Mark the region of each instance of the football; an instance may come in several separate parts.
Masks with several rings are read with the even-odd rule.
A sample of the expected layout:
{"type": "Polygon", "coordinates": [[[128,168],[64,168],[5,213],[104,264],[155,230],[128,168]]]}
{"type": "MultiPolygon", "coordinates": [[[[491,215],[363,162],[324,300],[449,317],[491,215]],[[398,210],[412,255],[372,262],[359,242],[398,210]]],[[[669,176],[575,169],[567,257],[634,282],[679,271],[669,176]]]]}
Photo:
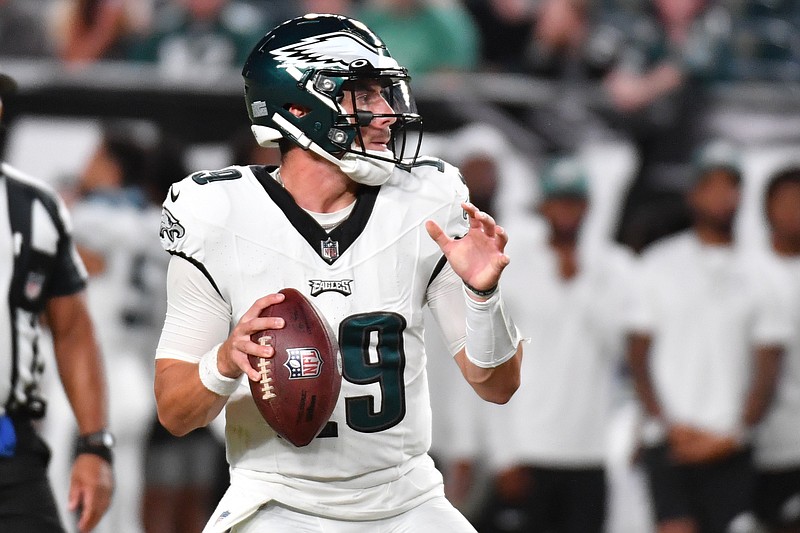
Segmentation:
{"type": "Polygon", "coordinates": [[[285,320],[285,327],[277,330],[265,330],[252,335],[253,342],[266,345],[268,336],[272,338],[270,343],[276,351],[272,359],[249,356],[249,362],[261,375],[260,381],[249,380],[252,397],[261,415],[277,434],[297,447],[306,446],[317,436],[327,423],[338,400],[342,376],[341,358],[337,340],[328,322],[302,293],[291,287],[278,291],[286,296],[283,301],[262,311],[261,316],[280,317],[285,320]]]}

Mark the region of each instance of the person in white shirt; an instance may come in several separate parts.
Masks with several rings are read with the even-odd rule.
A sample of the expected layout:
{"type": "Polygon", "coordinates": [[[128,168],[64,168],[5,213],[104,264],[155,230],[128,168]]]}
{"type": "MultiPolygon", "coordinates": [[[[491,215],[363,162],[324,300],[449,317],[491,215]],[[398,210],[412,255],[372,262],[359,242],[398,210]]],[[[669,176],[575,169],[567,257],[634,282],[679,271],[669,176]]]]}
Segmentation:
{"type": "Polygon", "coordinates": [[[496,487],[477,528],[483,532],[553,532],[598,533],[604,531],[606,503],[606,480],[604,462],[615,372],[621,366],[624,344],[624,314],[634,257],[627,249],[611,243],[590,247],[579,238],[589,205],[589,190],[584,168],[571,156],[551,160],[542,176],[543,201],[538,209],[549,230],[547,239],[530,230],[534,220],[520,221],[509,244],[516,256],[504,279],[508,303],[521,329],[530,337],[530,354],[522,364],[520,390],[504,409],[506,414],[493,409],[489,434],[495,443],[489,448],[508,452],[496,478],[496,487]]]}
{"type": "Polygon", "coordinates": [[[756,498],[756,510],[760,520],[774,533],[800,533],[800,329],[796,328],[800,320],[800,166],[793,166],[774,173],[766,187],[765,210],[771,231],[771,252],[767,257],[780,271],[774,275],[781,288],[791,299],[791,320],[794,325],[793,334],[785,355],[772,407],[758,429],[755,442],[755,457],[758,470],[756,498]]]}
{"type": "Polygon", "coordinates": [[[749,441],[751,432],[767,411],[790,327],[781,296],[770,288],[752,255],[743,253],[734,246],[732,229],[740,198],[740,171],[733,151],[725,145],[709,144],[698,153],[696,179],[688,193],[688,203],[694,220],[690,230],[658,242],[643,253],[635,303],[630,316],[629,362],[640,402],[646,417],[642,428],[643,458],[649,482],[659,533],[715,533],[750,531],[756,525],[752,509],[754,474],[749,441]]]}

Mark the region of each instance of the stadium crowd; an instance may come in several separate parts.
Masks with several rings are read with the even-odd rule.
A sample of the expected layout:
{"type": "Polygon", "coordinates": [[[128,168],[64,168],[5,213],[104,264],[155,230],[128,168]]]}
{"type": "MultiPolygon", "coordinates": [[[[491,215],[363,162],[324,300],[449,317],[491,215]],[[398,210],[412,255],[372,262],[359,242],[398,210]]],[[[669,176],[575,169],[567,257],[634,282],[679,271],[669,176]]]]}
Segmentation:
{"type": "MultiPolygon", "coordinates": [[[[179,81],[199,71],[211,78],[238,76],[245,57],[264,32],[279,22],[307,12],[339,12],[363,21],[385,40],[394,57],[420,80],[437,78],[446,89],[478,73],[486,79],[511,73],[532,84],[545,79],[559,94],[542,105],[488,102],[465,111],[460,101],[439,110],[426,123],[423,151],[460,167],[474,203],[508,228],[510,265],[501,286],[527,343],[520,390],[506,406],[484,405],[458,380],[435,330],[427,335],[434,428],[432,454],[444,473],[447,495],[481,533],[566,532],[647,533],[800,532],[800,136],[760,137],[746,115],[734,119],[736,132],[719,125],[714,99],[720,89],[761,82],[796,94],[800,81],[800,2],[783,0],[0,0],[0,62],[55,60],[65,69],[79,71],[95,63],[153,64],[164,78],[179,81]]],[[[5,161],[33,173],[26,163],[51,158],[45,178],[58,187],[72,214],[76,242],[89,274],[89,303],[109,373],[111,431],[117,434],[116,492],[110,511],[96,531],[145,533],[199,532],[227,483],[221,421],[177,439],[158,424],[152,397],[153,357],[165,310],[166,255],[157,240],[160,206],[169,186],[192,170],[238,164],[276,164],[279,155],[254,143],[243,112],[241,132],[201,145],[148,120],[81,120],[61,124],[58,138],[51,123],[16,116],[5,133],[5,161]],[[71,132],[75,134],[67,151],[55,146],[71,132]]],[[[42,429],[53,450],[51,477],[67,479],[75,427],[56,379],[48,385],[50,411],[42,429]]],[[[66,481],[53,483],[58,502],[66,502],[66,481]]],[[[778,114],[800,118],[799,99],[778,114]]]]}

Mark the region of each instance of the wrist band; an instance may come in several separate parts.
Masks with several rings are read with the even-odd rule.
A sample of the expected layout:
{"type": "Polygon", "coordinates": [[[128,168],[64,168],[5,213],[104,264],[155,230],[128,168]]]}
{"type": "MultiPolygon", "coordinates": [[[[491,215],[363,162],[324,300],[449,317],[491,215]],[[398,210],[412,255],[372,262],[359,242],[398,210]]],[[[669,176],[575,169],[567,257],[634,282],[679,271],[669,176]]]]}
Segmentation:
{"type": "Polygon", "coordinates": [[[218,344],[208,352],[201,357],[198,368],[200,379],[204,386],[212,392],[220,396],[230,396],[239,386],[239,378],[233,378],[222,375],[219,371],[218,366],[218,350],[222,344],[218,344]]]}
{"type": "Polygon", "coordinates": [[[115,443],[115,439],[111,433],[105,429],[89,434],[79,435],[77,439],[75,452],[76,456],[83,454],[92,454],[100,457],[110,464],[113,464],[113,454],[112,449],[115,443]]]}
{"type": "Polygon", "coordinates": [[[109,465],[113,464],[113,453],[111,449],[103,447],[96,447],[82,446],[78,445],[76,449],[76,455],[87,454],[91,454],[96,455],[100,457],[106,461],[109,465]]]}
{"type": "Polygon", "coordinates": [[[481,290],[477,289],[464,281],[464,286],[470,291],[474,294],[478,296],[487,298],[492,296],[496,292],[498,288],[497,284],[490,288],[486,290],[481,290]]]}
{"type": "Polygon", "coordinates": [[[476,301],[465,291],[470,290],[465,286],[464,290],[466,327],[466,337],[465,350],[468,360],[473,364],[482,368],[495,368],[513,357],[517,350],[521,337],[516,327],[507,312],[502,300],[500,291],[496,291],[485,301],[476,301]]]}

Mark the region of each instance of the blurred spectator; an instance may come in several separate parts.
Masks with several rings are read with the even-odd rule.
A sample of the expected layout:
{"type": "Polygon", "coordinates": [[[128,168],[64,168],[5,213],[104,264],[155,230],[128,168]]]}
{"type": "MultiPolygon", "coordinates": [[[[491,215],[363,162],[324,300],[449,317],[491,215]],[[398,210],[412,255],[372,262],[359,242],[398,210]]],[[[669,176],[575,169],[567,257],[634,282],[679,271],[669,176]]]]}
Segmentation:
{"type": "Polygon", "coordinates": [[[100,346],[110,359],[106,361],[109,383],[110,427],[117,437],[115,464],[117,475],[116,499],[96,530],[101,533],[142,533],[141,502],[144,485],[144,456],[147,427],[155,411],[152,393],[151,355],[157,342],[160,319],[165,310],[166,259],[160,251],[157,234],[161,211],[150,203],[141,185],[151,170],[150,148],[153,132],[149,127],[125,122],[105,126],[103,139],[78,180],[78,201],[72,205],[75,242],[90,274],[87,292],[89,307],[96,322],[100,346]]]}
{"type": "Polygon", "coordinates": [[[800,330],[796,326],[800,321],[800,166],[787,168],[774,174],[767,185],[765,197],[765,209],[771,232],[772,253],[766,259],[777,264],[778,273],[784,276],[776,278],[781,290],[788,294],[791,302],[791,322],[795,325],[790,343],[787,348],[773,406],[758,430],[756,445],[756,461],[759,471],[756,495],[756,507],[759,517],[772,533],[800,533],[800,423],[800,330]]]}
{"type": "Polygon", "coordinates": [[[653,0],[644,14],[622,10],[611,13],[609,24],[616,26],[621,42],[617,44],[616,63],[603,82],[614,111],[612,122],[630,136],[637,148],[640,160],[637,176],[628,195],[621,222],[619,238],[637,250],[661,236],[684,228],[689,221],[681,216],[682,195],[691,179],[690,159],[693,149],[700,141],[700,125],[706,108],[706,82],[729,76],[730,63],[726,45],[730,37],[730,16],[724,8],[706,0],[653,0]]]}
{"type": "Polygon", "coordinates": [[[202,530],[214,509],[219,483],[228,488],[227,480],[221,484],[218,478],[221,470],[225,467],[224,446],[208,428],[201,428],[181,437],[174,437],[154,418],[147,444],[146,487],[142,511],[146,533],[196,533],[202,530]]]}
{"type": "Polygon", "coordinates": [[[252,132],[247,128],[234,136],[231,142],[232,154],[232,160],[229,164],[240,165],[257,165],[278,166],[280,163],[280,150],[276,147],[272,147],[268,148],[260,146],[257,142],[252,132]]]}
{"type": "Polygon", "coordinates": [[[736,161],[715,143],[701,149],[696,177],[688,195],[693,220],[691,230],[658,242],[643,254],[636,300],[630,316],[631,334],[628,357],[638,396],[646,418],[642,427],[643,457],[660,533],[753,531],[754,525],[753,505],[754,473],[749,436],[766,412],[773,394],[782,354],[792,328],[781,292],[772,282],[776,278],[754,261],[753,256],[733,245],[733,221],[739,205],[741,175],[736,161]]]}
{"type": "Polygon", "coordinates": [[[468,185],[471,201],[500,221],[512,220],[520,212],[527,213],[538,197],[538,187],[536,181],[532,179],[534,172],[528,159],[514,147],[507,134],[501,129],[487,122],[474,121],[466,124],[459,128],[445,133],[425,133],[420,153],[442,158],[458,167],[468,185]]]}
{"type": "Polygon", "coordinates": [[[479,38],[478,31],[468,11],[456,0],[365,0],[364,5],[356,12],[356,17],[372,29],[385,43],[399,63],[407,68],[412,76],[443,70],[471,70],[477,66],[479,38]]]}
{"type": "Polygon", "coordinates": [[[499,132],[487,125],[481,124],[470,124],[448,135],[439,155],[458,167],[469,189],[470,201],[480,209],[496,217],[498,216],[495,204],[495,200],[500,183],[499,168],[500,159],[503,155],[499,144],[506,142],[499,132]]]}
{"type": "Polygon", "coordinates": [[[637,111],[656,103],[663,97],[673,93],[689,79],[707,79],[724,77],[726,63],[721,61],[724,43],[729,36],[730,28],[726,23],[726,12],[710,7],[711,3],[707,0],[652,0],[653,11],[650,16],[634,20],[633,30],[619,54],[617,67],[608,75],[605,83],[613,105],[623,113],[637,111]]]}
{"type": "Polygon", "coordinates": [[[589,29],[589,24],[587,0],[543,0],[538,9],[534,35],[533,49],[531,53],[531,58],[535,73],[562,77],[569,75],[568,70],[579,68],[583,60],[582,55],[589,29]]]}
{"type": "MultiPolygon", "coordinates": [[[[486,475],[484,464],[491,452],[485,445],[485,426],[483,402],[463,380],[452,380],[453,361],[442,337],[426,311],[425,345],[432,415],[432,440],[430,453],[443,475],[446,498],[469,519],[473,519],[486,490],[481,484],[486,475]]],[[[459,167],[469,189],[470,201],[483,210],[497,217],[499,207],[496,200],[501,183],[501,175],[509,173],[507,166],[514,156],[507,140],[496,128],[484,123],[474,123],[440,136],[426,134],[423,140],[422,154],[440,157],[459,167]]]]}
{"type": "Polygon", "coordinates": [[[0,0],[0,56],[11,58],[24,58],[48,56],[52,54],[52,47],[44,28],[42,7],[39,3],[28,0],[0,0]]]}
{"type": "Polygon", "coordinates": [[[300,16],[309,13],[322,13],[339,14],[348,16],[352,16],[355,9],[353,0],[304,0],[298,2],[300,9],[292,16],[300,16]]]}
{"type": "Polygon", "coordinates": [[[800,80],[800,38],[797,33],[800,28],[800,4],[794,0],[725,0],[725,5],[730,8],[733,21],[733,38],[732,45],[734,58],[733,75],[737,80],[759,80],[796,81],[800,80]]]}
{"type": "Polygon", "coordinates": [[[265,18],[268,11],[239,0],[176,0],[158,8],[154,16],[154,26],[150,34],[132,45],[129,54],[130,60],[156,62],[166,76],[179,78],[188,76],[192,78],[214,79],[229,72],[231,68],[240,69],[249,52],[269,26],[265,18]]]}
{"type": "Polygon", "coordinates": [[[143,25],[149,22],[147,12],[148,2],[125,0],[58,0],[55,9],[55,37],[58,54],[63,60],[72,63],[86,63],[101,59],[120,59],[125,57],[125,46],[131,32],[144,30],[143,25]]]}
{"type": "Polygon", "coordinates": [[[575,158],[559,158],[550,163],[543,174],[540,212],[550,232],[543,241],[530,232],[528,220],[509,226],[510,239],[507,251],[513,259],[502,285],[509,304],[531,344],[530,356],[523,361],[521,388],[502,414],[498,409],[489,423],[490,446],[499,457],[502,468],[496,478],[494,490],[477,525],[481,533],[573,533],[604,532],[606,497],[605,463],[615,375],[622,361],[624,314],[632,268],[632,255],[617,244],[609,244],[602,250],[581,245],[580,234],[589,204],[588,180],[583,169],[575,158]]]}
{"type": "Polygon", "coordinates": [[[480,52],[482,67],[490,70],[520,72],[528,69],[530,62],[529,57],[533,36],[537,2],[533,0],[466,0],[465,5],[469,9],[480,32],[480,52]]]}
{"type": "MultiPolygon", "coordinates": [[[[143,510],[146,533],[195,533],[202,530],[217,501],[221,498],[229,484],[227,463],[222,435],[224,421],[215,422],[213,426],[196,430],[180,438],[172,435],[154,418],[150,431],[148,446],[146,475],[147,481],[143,510]],[[198,469],[197,464],[204,464],[203,468],[198,469]]],[[[280,158],[279,148],[266,148],[259,146],[248,127],[232,137],[231,144],[232,159],[229,164],[252,165],[278,165],[280,158]]],[[[153,192],[158,204],[165,198],[170,184],[186,174],[186,170],[178,157],[179,149],[162,145],[156,156],[162,161],[153,192]]]]}
{"type": "MultiPolygon", "coordinates": [[[[183,437],[176,437],[169,433],[153,415],[147,438],[144,474],[145,478],[142,512],[145,533],[196,533],[202,530],[217,501],[228,487],[228,475],[224,446],[220,437],[215,432],[217,426],[198,429],[183,437]]],[[[145,184],[153,207],[158,212],[158,221],[145,236],[157,239],[161,210],[160,205],[167,196],[170,185],[179,180],[188,173],[183,162],[183,145],[171,139],[161,139],[154,149],[154,168],[145,184]]],[[[163,321],[166,296],[162,294],[158,303],[159,322],[163,321]]],[[[168,263],[169,257],[159,245],[159,259],[168,263]]],[[[148,354],[148,361],[152,368],[152,356],[156,349],[152,346],[148,354]]],[[[152,391],[152,376],[149,384],[152,391]]]]}

